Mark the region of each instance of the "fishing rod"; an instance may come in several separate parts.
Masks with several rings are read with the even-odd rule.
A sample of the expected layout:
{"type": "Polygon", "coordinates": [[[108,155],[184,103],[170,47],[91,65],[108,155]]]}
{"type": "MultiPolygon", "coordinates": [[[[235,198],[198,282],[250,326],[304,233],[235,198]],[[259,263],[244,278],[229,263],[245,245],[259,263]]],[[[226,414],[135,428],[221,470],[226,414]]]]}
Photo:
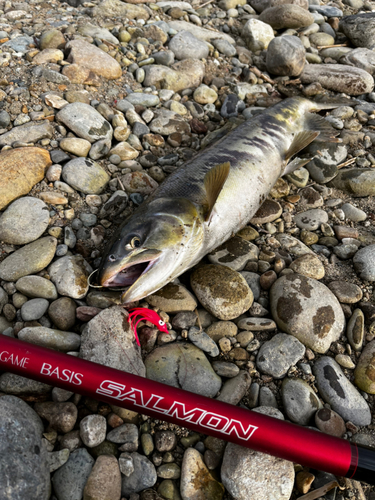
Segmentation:
{"type": "Polygon", "coordinates": [[[118,370],[9,337],[0,335],[0,369],[68,390],[182,426],[204,434],[211,435],[262,452],[319,470],[366,482],[375,485],[375,450],[320,432],[196,394],[118,370]]]}

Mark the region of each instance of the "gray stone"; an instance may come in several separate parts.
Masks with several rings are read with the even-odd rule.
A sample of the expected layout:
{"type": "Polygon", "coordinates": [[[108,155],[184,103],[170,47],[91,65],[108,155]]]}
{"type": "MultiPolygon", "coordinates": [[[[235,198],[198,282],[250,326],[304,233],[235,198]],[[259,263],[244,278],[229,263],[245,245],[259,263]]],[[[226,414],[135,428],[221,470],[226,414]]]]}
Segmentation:
{"type": "Polygon", "coordinates": [[[105,416],[100,415],[91,414],[93,415],[88,415],[83,418],[80,423],[80,436],[83,442],[88,448],[92,448],[101,444],[106,438],[106,430],[107,426],[105,416]]]}
{"type": "Polygon", "coordinates": [[[126,97],[127,102],[128,101],[135,106],[138,105],[149,107],[157,106],[159,104],[160,100],[158,96],[153,94],[145,93],[133,92],[126,97]]]}
{"type": "Polygon", "coordinates": [[[145,78],[143,83],[144,87],[154,85],[159,89],[173,90],[173,91],[178,92],[190,88],[198,87],[201,83],[205,73],[205,66],[203,62],[198,59],[185,59],[176,63],[170,68],[166,66],[150,64],[144,67],[145,73],[145,78]]]}
{"type": "Polygon", "coordinates": [[[256,362],[258,370],[277,379],[281,378],[286,375],[291,366],[295,365],[303,356],[305,352],[305,346],[294,337],[287,334],[277,334],[269,341],[262,344],[257,357],[256,362]]]}
{"type": "Polygon", "coordinates": [[[368,281],[375,281],[375,244],[364,247],[358,250],[353,259],[354,267],[357,273],[361,279],[368,281]]]}
{"type": "Polygon", "coordinates": [[[228,57],[234,56],[236,53],[236,48],[230,43],[226,40],[218,39],[212,42],[215,47],[219,52],[228,57]]]}
{"type": "Polygon", "coordinates": [[[169,110],[161,108],[157,110],[156,116],[149,125],[150,130],[154,133],[164,135],[169,135],[173,133],[178,132],[182,134],[190,132],[190,128],[189,126],[180,115],[169,110]]]}
{"type": "Polygon", "coordinates": [[[16,281],[16,287],[19,292],[25,295],[30,298],[39,298],[50,299],[54,300],[57,299],[57,293],[56,288],[53,283],[49,280],[45,278],[38,276],[25,276],[16,281]]]}
{"type": "Polygon", "coordinates": [[[194,311],[197,306],[197,301],[190,291],[180,284],[169,283],[165,286],[153,294],[146,297],[146,301],[152,306],[162,310],[168,313],[176,313],[186,311],[194,311]]]}
{"type": "Polygon", "coordinates": [[[295,36],[285,36],[274,38],[270,43],[268,47],[266,59],[267,70],[272,74],[284,76],[291,76],[295,77],[301,74],[305,65],[305,49],[299,38],[295,36]]]}
{"type": "Polygon", "coordinates": [[[62,171],[62,177],[66,183],[73,187],[73,188],[86,194],[97,194],[101,193],[111,178],[104,169],[96,162],[91,159],[80,157],[72,160],[65,164],[62,171]]]}
{"type": "Polygon", "coordinates": [[[208,29],[197,26],[189,22],[183,21],[170,21],[168,24],[170,28],[174,29],[178,32],[183,30],[188,31],[194,35],[197,38],[204,41],[210,41],[217,39],[223,39],[228,41],[229,43],[234,44],[235,40],[230,36],[228,34],[217,31],[212,31],[208,29]]]}
{"type": "Polygon", "coordinates": [[[251,378],[247,370],[241,370],[238,375],[226,381],[220,391],[220,395],[216,399],[220,401],[225,402],[229,404],[237,405],[246,394],[250,386],[251,382],[251,378]]]}
{"type": "Polygon", "coordinates": [[[41,298],[35,298],[26,302],[21,308],[21,316],[24,321],[32,321],[40,319],[44,315],[48,308],[49,304],[48,300],[41,298]]]}
{"type": "Polygon", "coordinates": [[[239,329],[250,331],[258,331],[256,332],[265,331],[272,331],[276,329],[276,323],[272,320],[267,318],[255,317],[251,317],[249,318],[244,318],[239,321],[237,325],[239,329]]]}
{"type": "Polygon", "coordinates": [[[340,58],[340,63],[345,64],[350,66],[354,66],[362,69],[373,75],[375,74],[375,55],[373,51],[367,48],[358,48],[351,51],[340,58]]]}
{"type": "Polygon", "coordinates": [[[147,378],[209,397],[215,397],[221,386],[221,379],[213,370],[204,353],[199,349],[191,344],[173,343],[158,348],[149,354],[145,361],[147,374],[147,378]]]}
{"type": "Polygon", "coordinates": [[[55,494],[58,500],[82,500],[84,488],[91,471],[94,464],[94,460],[85,448],[80,448],[72,452],[67,462],[55,472],[52,478],[52,482],[55,494]]]}
{"type": "Polygon", "coordinates": [[[52,386],[17,375],[12,373],[7,372],[0,375],[0,391],[21,397],[31,397],[35,396],[38,397],[42,396],[43,398],[47,394],[52,391],[52,386]]]}
{"type": "Polygon", "coordinates": [[[33,197],[24,197],[15,201],[9,206],[0,217],[0,240],[6,243],[11,244],[20,245],[29,243],[39,238],[47,228],[50,219],[47,205],[43,201],[33,197]]]}
{"type": "Polygon", "coordinates": [[[274,37],[274,35],[272,27],[258,19],[249,19],[244,26],[242,30],[242,37],[245,41],[248,49],[254,52],[267,49],[268,45],[274,37]]]}
{"type": "Polygon", "coordinates": [[[338,340],[345,326],[345,321],[342,309],[337,299],[327,287],[318,281],[296,273],[286,275],[278,279],[271,288],[270,295],[271,312],[279,328],[294,336],[308,347],[319,353],[325,353],[333,342],[338,340]]]}
{"type": "Polygon", "coordinates": [[[173,37],[169,43],[169,49],[174,53],[175,57],[179,60],[192,58],[199,59],[203,59],[207,58],[209,53],[209,49],[207,43],[196,38],[193,34],[188,31],[181,31],[173,37]]]}
{"type": "Polygon", "coordinates": [[[249,261],[255,261],[258,259],[259,251],[258,247],[252,243],[243,239],[243,238],[236,236],[231,238],[211,252],[208,256],[209,261],[213,264],[223,265],[235,271],[242,271],[249,261]]]}
{"type": "Polygon", "coordinates": [[[261,290],[260,283],[260,276],[256,273],[251,272],[247,271],[241,271],[241,273],[240,273],[245,279],[248,285],[252,291],[254,298],[255,302],[259,299],[261,290]]]}
{"type": "Polygon", "coordinates": [[[259,396],[259,404],[261,407],[268,408],[272,408],[277,409],[278,407],[277,401],[275,396],[269,387],[265,386],[260,387],[259,396]]]}
{"type": "Polygon", "coordinates": [[[2,430],[0,440],[0,488],[4,499],[19,500],[30,499],[47,500],[50,496],[49,466],[47,452],[42,443],[43,424],[40,418],[28,404],[14,396],[1,396],[0,401],[0,418],[2,430]]]}
{"type": "Polygon", "coordinates": [[[77,136],[87,140],[91,143],[101,140],[111,141],[113,132],[111,125],[102,115],[91,106],[87,104],[79,102],[76,102],[69,104],[59,111],[56,118],[76,134],[77,136]]]}
{"type": "Polygon", "coordinates": [[[311,231],[314,231],[320,228],[321,224],[328,223],[328,216],[327,212],[321,209],[313,209],[298,214],[294,216],[294,221],[299,228],[311,231]]]}
{"type": "Polygon", "coordinates": [[[100,26],[95,26],[89,23],[85,23],[79,27],[77,31],[83,35],[88,36],[102,40],[104,40],[114,45],[119,45],[119,40],[113,35],[112,35],[108,29],[99,27],[100,26]]]}
{"type": "Polygon", "coordinates": [[[45,138],[52,138],[54,130],[52,124],[48,120],[44,120],[40,122],[31,122],[15,127],[8,132],[6,132],[0,136],[0,147],[7,145],[11,145],[16,142],[31,143],[35,143],[45,138]]]}
{"type": "Polygon", "coordinates": [[[1,45],[5,49],[9,47],[10,48],[17,52],[24,54],[30,50],[29,48],[30,44],[34,43],[33,37],[32,36],[22,35],[24,36],[19,36],[6,42],[1,45]]]}
{"type": "Polygon", "coordinates": [[[212,338],[199,328],[194,326],[189,329],[188,336],[189,340],[197,347],[211,356],[214,357],[218,356],[220,352],[218,347],[212,338]]]}
{"type": "Polygon", "coordinates": [[[341,206],[341,210],[343,210],[345,217],[353,221],[354,222],[361,222],[367,219],[367,214],[362,210],[356,207],[349,203],[346,203],[341,206]]]}
{"type": "Polygon", "coordinates": [[[91,267],[80,254],[69,256],[62,257],[54,262],[49,268],[50,279],[55,285],[59,294],[61,295],[70,297],[74,299],[81,299],[86,295],[89,288],[88,279],[89,275],[93,271],[91,267]]]}
{"type": "MultiPolygon", "coordinates": [[[[54,349],[66,352],[77,350],[80,346],[81,338],[77,333],[62,331],[41,326],[36,326],[34,327],[26,327],[21,330],[18,335],[21,340],[54,349]]],[[[32,299],[35,300],[45,300],[43,299],[32,299]]]]}
{"type": "Polygon", "coordinates": [[[334,187],[343,191],[355,197],[375,196],[375,173],[374,169],[362,168],[350,168],[339,171],[338,175],[327,185],[330,187],[334,187]]]}
{"type": "Polygon", "coordinates": [[[371,12],[372,13],[364,13],[343,17],[339,24],[340,29],[349,39],[355,47],[365,47],[371,49],[375,46],[375,14],[371,12]]]}
{"type": "Polygon", "coordinates": [[[322,406],[318,397],[308,383],[301,379],[295,378],[285,378],[282,385],[282,399],[285,410],[288,417],[291,421],[300,425],[308,425],[311,421],[314,415],[322,406]]]}
{"type": "Polygon", "coordinates": [[[325,402],[329,403],[332,409],[338,413],[345,421],[349,420],[356,425],[363,426],[371,424],[371,414],[369,406],[356,389],[345,376],[340,367],[331,357],[323,356],[316,361],[314,365],[313,371],[316,378],[316,384],[320,394],[325,402]]]}
{"type": "Polygon", "coordinates": [[[239,373],[240,369],[239,368],[236,364],[227,362],[225,361],[215,361],[211,364],[217,374],[221,377],[230,378],[236,377],[239,373]]]}
{"type": "Polygon", "coordinates": [[[134,470],[129,476],[123,476],[121,492],[122,496],[129,497],[131,494],[140,492],[153,486],[157,480],[157,474],[154,466],[150,460],[145,457],[135,452],[130,454],[133,462],[134,470]]]}
{"type": "Polygon", "coordinates": [[[300,257],[306,254],[315,254],[308,247],[299,240],[292,236],[285,233],[279,233],[275,236],[281,245],[281,249],[286,251],[290,253],[291,255],[296,257],[300,257]]]}

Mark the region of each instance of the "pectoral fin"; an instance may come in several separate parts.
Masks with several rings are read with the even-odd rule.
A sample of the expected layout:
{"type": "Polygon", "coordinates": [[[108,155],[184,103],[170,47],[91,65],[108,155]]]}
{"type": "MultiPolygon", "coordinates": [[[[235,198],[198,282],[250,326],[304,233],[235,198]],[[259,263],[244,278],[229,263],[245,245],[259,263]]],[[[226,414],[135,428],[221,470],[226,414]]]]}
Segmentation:
{"type": "Polygon", "coordinates": [[[204,178],[204,185],[206,193],[205,211],[204,212],[205,221],[208,221],[211,215],[213,208],[228,177],[230,170],[230,162],[225,162],[225,163],[217,165],[209,170],[206,174],[204,178]]]}

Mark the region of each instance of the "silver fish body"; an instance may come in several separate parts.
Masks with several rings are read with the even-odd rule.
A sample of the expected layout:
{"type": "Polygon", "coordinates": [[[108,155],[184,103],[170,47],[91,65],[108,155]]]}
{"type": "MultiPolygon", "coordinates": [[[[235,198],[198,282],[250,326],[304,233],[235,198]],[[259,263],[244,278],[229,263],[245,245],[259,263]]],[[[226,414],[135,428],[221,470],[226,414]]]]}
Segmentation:
{"type": "MultiPolygon", "coordinates": [[[[285,173],[288,162],[293,155],[306,146],[320,134],[323,139],[337,135],[323,118],[309,112],[336,106],[317,104],[302,98],[291,98],[281,102],[242,124],[226,136],[183,165],[169,176],[123,226],[102,262],[100,270],[100,281],[103,286],[119,284],[135,263],[148,262],[148,266],[123,296],[124,303],[142,298],[154,292],[201,260],[205,255],[228,239],[249,221],[264,201],[279,177],[285,173]],[[207,177],[212,169],[226,164],[230,164],[229,173],[207,218],[207,177]],[[143,230],[148,224],[150,228],[148,233],[143,230]]],[[[290,171],[305,163],[296,159],[290,171]]]]}

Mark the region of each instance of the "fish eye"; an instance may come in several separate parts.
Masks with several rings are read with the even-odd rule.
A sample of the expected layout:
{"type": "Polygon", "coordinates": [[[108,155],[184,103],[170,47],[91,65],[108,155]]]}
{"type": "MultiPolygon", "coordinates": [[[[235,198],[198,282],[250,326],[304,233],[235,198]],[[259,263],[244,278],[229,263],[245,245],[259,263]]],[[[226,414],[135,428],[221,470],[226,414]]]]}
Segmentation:
{"type": "Polygon", "coordinates": [[[133,237],[130,243],[131,248],[139,248],[141,246],[141,242],[140,238],[136,237],[133,237]]]}
{"type": "Polygon", "coordinates": [[[159,320],[159,324],[160,326],[164,326],[165,324],[165,322],[161,320],[159,320]]]}

